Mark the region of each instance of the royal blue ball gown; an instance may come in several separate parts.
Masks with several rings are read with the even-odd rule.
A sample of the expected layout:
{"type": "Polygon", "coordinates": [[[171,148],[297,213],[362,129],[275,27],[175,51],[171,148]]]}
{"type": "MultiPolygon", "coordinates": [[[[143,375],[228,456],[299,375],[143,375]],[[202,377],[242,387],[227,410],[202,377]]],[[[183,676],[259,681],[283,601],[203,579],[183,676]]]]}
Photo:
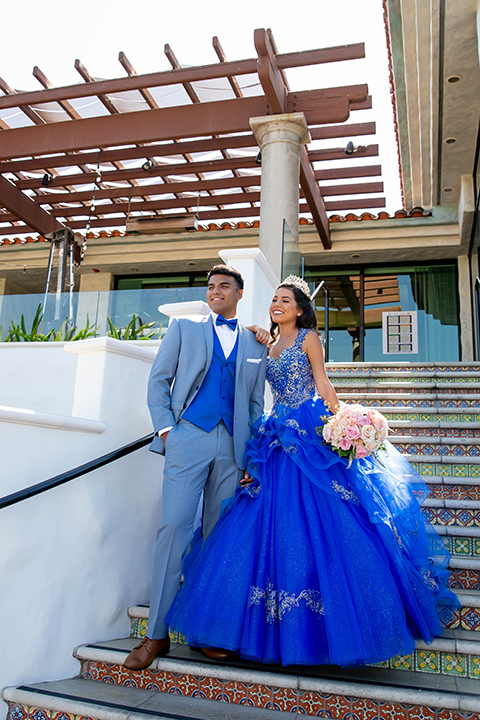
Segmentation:
{"type": "Polygon", "coordinates": [[[413,651],[415,636],[429,642],[441,632],[438,604],[459,605],[455,595],[447,589],[449,555],[442,540],[421,513],[419,504],[429,491],[408,462],[391,446],[377,458],[356,459],[348,469],[347,462],[321,441],[322,417],[329,413],[317,394],[308,358],[301,346],[307,330],[299,330],[295,344],[282,352],[278,359],[267,358],[267,375],[274,397],[273,409],[258,421],[246,449],[247,465],[255,482],[237,492],[208,540],[187,556],[185,580],[166,618],[170,627],[184,634],[190,645],[226,648],[249,660],[287,665],[339,664],[344,666],[376,662],[413,651]]]}

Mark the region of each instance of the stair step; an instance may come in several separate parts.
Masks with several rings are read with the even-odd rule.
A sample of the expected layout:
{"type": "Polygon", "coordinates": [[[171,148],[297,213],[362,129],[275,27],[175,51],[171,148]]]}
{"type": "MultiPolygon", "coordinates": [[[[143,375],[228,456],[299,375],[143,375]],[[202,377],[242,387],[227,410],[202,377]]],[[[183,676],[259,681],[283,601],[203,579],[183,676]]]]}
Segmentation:
{"type": "Polygon", "coordinates": [[[480,414],[479,410],[463,407],[450,408],[434,407],[427,407],[420,409],[417,407],[405,407],[401,408],[394,406],[393,407],[369,405],[385,415],[390,423],[403,421],[414,424],[426,422],[441,423],[447,423],[454,428],[465,423],[480,423],[480,414]]]}
{"type": "Polygon", "coordinates": [[[407,435],[413,438],[417,441],[440,441],[444,438],[474,439],[479,437],[480,431],[480,422],[476,423],[472,422],[457,422],[453,423],[440,421],[434,422],[417,422],[409,420],[404,420],[400,421],[387,418],[389,427],[389,438],[407,435]]]}
{"type": "Polygon", "coordinates": [[[480,408],[480,395],[466,394],[457,393],[453,394],[440,393],[430,394],[414,392],[408,393],[394,392],[386,393],[381,389],[377,392],[346,392],[340,391],[337,393],[342,401],[349,401],[375,407],[381,411],[383,407],[396,408],[401,408],[405,407],[416,408],[441,408],[445,409],[449,408],[475,410],[475,408],[480,408]]]}
{"type": "MultiPolygon", "coordinates": [[[[474,712],[480,712],[480,688],[479,641],[470,638],[473,633],[446,630],[446,637],[436,639],[428,649],[423,645],[410,655],[394,658],[388,663],[362,667],[342,668],[331,666],[303,667],[286,667],[260,665],[231,658],[227,661],[210,661],[185,645],[174,645],[167,656],[156,659],[146,671],[132,672],[122,666],[126,655],[136,641],[132,638],[77,648],[76,655],[82,664],[82,677],[104,683],[128,684],[135,681],[139,687],[175,692],[178,688],[185,694],[203,693],[208,698],[224,699],[233,703],[252,698],[267,705],[273,698],[280,710],[289,709],[292,713],[302,706],[302,692],[310,692],[310,708],[304,706],[308,714],[325,714],[340,718],[352,711],[351,703],[359,699],[369,699],[374,703],[385,702],[427,706],[431,708],[460,708],[474,712]],[[321,706],[332,695],[337,697],[332,706],[329,702],[321,706]]],[[[369,720],[359,705],[355,711],[359,719],[369,720]]],[[[405,717],[405,710],[397,717],[405,717]]]]}
{"type": "MultiPolygon", "coordinates": [[[[28,718],[38,720],[47,720],[51,717],[67,720],[84,720],[145,720],[153,718],[169,720],[226,720],[225,705],[213,699],[195,698],[191,694],[180,692],[180,688],[174,688],[174,692],[161,692],[157,690],[139,688],[132,686],[99,683],[92,680],[75,678],[65,680],[7,689],[4,694],[10,705],[9,720],[28,718]]],[[[267,720],[272,717],[271,709],[231,703],[228,708],[228,718],[232,720],[267,720]]],[[[291,713],[280,711],[276,716],[292,718],[291,713]]]]}

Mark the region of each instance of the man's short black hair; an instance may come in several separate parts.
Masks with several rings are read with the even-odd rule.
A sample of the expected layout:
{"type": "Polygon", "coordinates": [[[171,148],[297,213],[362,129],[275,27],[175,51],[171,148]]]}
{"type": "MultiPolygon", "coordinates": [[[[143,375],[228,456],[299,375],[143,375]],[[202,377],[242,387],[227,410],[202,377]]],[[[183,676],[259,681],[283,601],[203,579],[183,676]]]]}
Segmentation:
{"type": "Polygon", "coordinates": [[[244,286],[244,281],[243,277],[240,272],[231,266],[218,264],[212,267],[207,276],[207,285],[212,275],[226,275],[234,278],[240,290],[243,290],[244,286]]]}

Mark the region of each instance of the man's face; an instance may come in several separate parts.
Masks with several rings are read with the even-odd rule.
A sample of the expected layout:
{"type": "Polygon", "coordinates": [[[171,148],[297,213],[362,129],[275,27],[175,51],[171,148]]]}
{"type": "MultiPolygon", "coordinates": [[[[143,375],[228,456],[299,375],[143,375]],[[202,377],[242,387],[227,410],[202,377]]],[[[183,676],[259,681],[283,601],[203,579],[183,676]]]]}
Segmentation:
{"type": "Polygon", "coordinates": [[[214,313],[219,314],[228,319],[234,317],[236,314],[237,303],[243,294],[243,290],[239,290],[236,280],[230,276],[219,274],[214,274],[209,278],[207,289],[207,304],[214,313]]]}

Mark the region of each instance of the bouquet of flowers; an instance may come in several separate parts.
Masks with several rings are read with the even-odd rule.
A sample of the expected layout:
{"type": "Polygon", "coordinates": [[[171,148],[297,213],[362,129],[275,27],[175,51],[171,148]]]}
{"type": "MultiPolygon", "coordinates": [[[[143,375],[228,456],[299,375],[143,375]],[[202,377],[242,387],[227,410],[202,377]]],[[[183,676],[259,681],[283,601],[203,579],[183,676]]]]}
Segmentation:
{"type": "Polygon", "coordinates": [[[345,405],[334,415],[325,419],[322,431],[324,441],[332,447],[340,456],[349,458],[349,468],[353,459],[365,458],[382,448],[388,434],[388,426],[386,418],[373,408],[366,408],[356,404],[345,405]]]}

